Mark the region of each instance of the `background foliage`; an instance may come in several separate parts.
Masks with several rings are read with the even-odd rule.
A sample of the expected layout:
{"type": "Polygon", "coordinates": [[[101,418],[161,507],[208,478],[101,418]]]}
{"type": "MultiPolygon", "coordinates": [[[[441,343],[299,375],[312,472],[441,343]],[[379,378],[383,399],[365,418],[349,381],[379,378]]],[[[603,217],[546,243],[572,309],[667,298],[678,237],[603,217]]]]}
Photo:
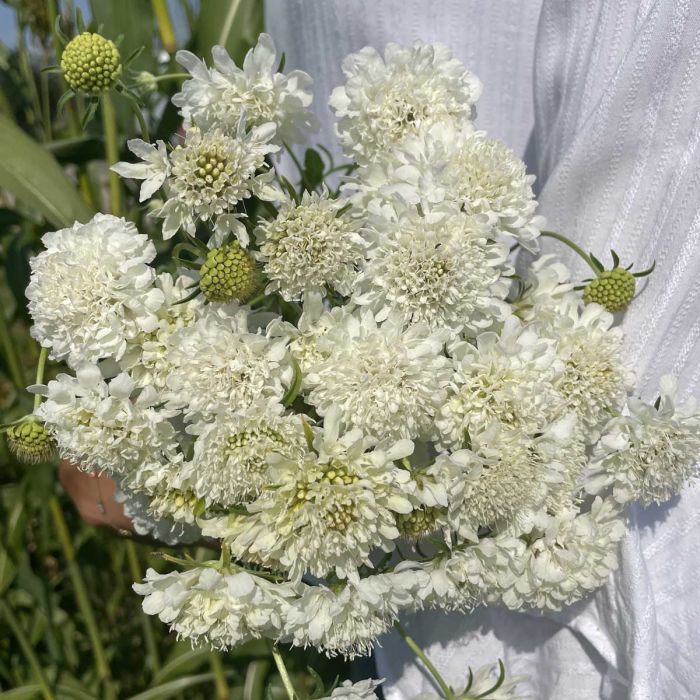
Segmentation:
{"type": "MultiPolygon", "coordinates": [[[[19,465],[0,441],[0,698],[18,700],[38,697],[63,699],[126,698],[149,700],[160,698],[286,698],[263,640],[223,654],[195,648],[170,636],[164,625],[140,612],[140,598],[131,592],[131,582],[141,578],[147,566],[162,569],[165,548],[83,523],[57,481],[55,463],[28,467],[19,465]]],[[[41,72],[46,66],[57,65],[61,47],[54,30],[57,16],[66,35],[76,33],[73,3],[50,0],[12,0],[0,9],[17,20],[14,47],[0,43],[0,299],[0,423],[8,423],[31,411],[31,398],[23,389],[32,383],[39,348],[31,338],[24,291],[29,279],[29,257],[40,249],[42,233],[89,219],[94,211],[110,211],[101,109],[84,130],[80,125],[87,105],[79,98],[58,109],[58,100],[66,88],[60,75],[41,72]]],[[[262,0],[206,0],[201,4],[187,0],[91,0],[90,30],[102,24],[102,33],[115,40],[122,35],[121,56],[145,46],[126,76],[135,86],[140,70],[159,76],[180,71],[172,59],[177,48],[188,48],[209,60],[211,46],[221,42],[239,62],[262,30],[262,0]]],[[[179,127],[177,114],[168,101],[181,82],[170,78],[157,81],[158,91],[141,94],[151,137],[171,140],[179,127]]],[[[317,668],[328,685],[338,673],[347,678],[343,665],[297,650],[289,658],[297,690],[311,697],[319,680],[306,666],[317,668]]],[[[125,140],[137,134],[137,123],[127,102],[114,94],[120,156],[126,159],[125,140]]],[[[133,191],[120,184],[121,211],[146,233],[151,225],[133,191]]],[[[202,560],[216,555],[206,549],[191,547],[186,552],[202,560]]],[[[51,365],[48,379],[62,369],[51,365]]],[[[163,261],[167,251],[159,244],[163,261]]]]}

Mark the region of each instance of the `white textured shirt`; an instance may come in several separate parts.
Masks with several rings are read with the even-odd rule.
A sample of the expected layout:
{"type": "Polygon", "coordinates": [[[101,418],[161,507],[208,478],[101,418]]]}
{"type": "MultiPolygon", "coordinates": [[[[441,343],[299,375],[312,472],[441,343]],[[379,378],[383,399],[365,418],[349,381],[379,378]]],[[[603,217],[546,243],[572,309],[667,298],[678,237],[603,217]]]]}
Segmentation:
{"type": "MultiPolygon", "coordinates": [[[[387,42],[442,41],[485,83],[478,106],[477,124],[524,156],[537,181],[541,209],[551,229],[561,231],[608,264],[610,247],[639,270],[656,261],[656,268],[622,321],[627,338],[627,362],[636,370],[642,398],[653,401],[660,376],[670,372],[679,378],[682,395],[700,394],[700,8],[698,0],[422,0],[266,0],[267,29],[287,56],[287,66],[306,69],[315,79],[316,111],[323,125],[319,142],[334,143],[331,114],[326,105],[331,89],[343,81],[340,65],[344,55],[370,44],[381,51],[387,42]]],[[[538,700],[642,699],[671,700],[700,699],[700,489],[693,486],[664,506],[632,509],[630,532],[621,547],[621,567],[598,594],[561,613],[525,614],[487,607],[467,615],[426,612],[408,618],[406,624],[450,683],[465,680],[468,668],[502,658],[511,674],[526,673],[531,679],[528,690],[538,700]]],[[[376,656],[388,700],[407,699],[434,686],[397,636],[387,634],[376,656]]],[[[588,276],[584,262],[549,240],[544,248],[558,251],[579,279],[588,276]]]]}

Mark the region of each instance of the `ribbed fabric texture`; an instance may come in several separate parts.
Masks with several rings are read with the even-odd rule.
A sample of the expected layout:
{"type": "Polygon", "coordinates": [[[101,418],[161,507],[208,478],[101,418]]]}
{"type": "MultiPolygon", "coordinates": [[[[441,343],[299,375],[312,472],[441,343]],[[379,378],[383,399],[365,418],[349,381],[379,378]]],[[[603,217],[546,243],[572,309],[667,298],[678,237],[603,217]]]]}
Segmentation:
{"type": "MultiPolygon", "coordinates": [[[[700,4],[687,0],[526,0],[453,1],[429,2],[390,0],[267,0],[267,29],[288,57],[288,65],[306,69],[316,80],[316,110],[323,123],[321,143],[332,141],[332,118],[324,103],[333,86],[342,82],[341,61],[346,54],[368,44],[380,49],[388,42],[443,41],[485,82],[477,124],[522,154],[537,177],[541,210],[554,230],[562,231],[608,263],[610,247],[641,269],[656,260],[656,269],[622,322],[627,336],[627,361],[636,369],[643,399],[654,399],[659,377],[669,372],[679,377],[683,393],[700,395],[700,173],[700,4]]],[[[425,613],[409,617],[406,624],[448,680],[456,684],[466,677],[467,669],[503,657],[510,671],[531,676],[530,691],[537,700],[628,700],[680,700],[700,697],[700,593],[700,488],[691,488],[665,506],[632,510],[633,528],[621,547],[621,568],[598,595],[560,614],[518,614],[490,607],[468,615],[425,613]]],[[[388,634],[377,653],[380,674],[388,679],[384,690],[388,700],[408,699],[433,686],[396,636],[388,634]]],[[[557,243],[546,242],[545,249],[558,251],[579,277],[589,276],[585,265],[557,243]]]]}

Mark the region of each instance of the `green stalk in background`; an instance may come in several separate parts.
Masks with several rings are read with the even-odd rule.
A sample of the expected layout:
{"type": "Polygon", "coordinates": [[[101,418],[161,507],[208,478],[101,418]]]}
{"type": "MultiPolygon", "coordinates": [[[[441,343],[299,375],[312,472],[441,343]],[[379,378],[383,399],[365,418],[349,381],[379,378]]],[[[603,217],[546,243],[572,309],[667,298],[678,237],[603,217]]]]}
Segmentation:
{"type": "Polygon", "coordinates": [[[173,54],[177,47],[176,39],[166,0],[151,0],[153,10],[156,20],[161,41],[163,47],[169,54],[173,54]]]}
{"type": "MultiPolygon", "coordinates": [[[[116,116],[113,103],[109,92],[105,92],[101,97],[102,111],[102,116],[107,162],[108,167],[118,162],[119,158],[118,137],[117,133],[116,116]]],[[[108,176],[110,200],[110,212],[116,216],[120,216],[122,209],[121,184],[119,176],[114,172],[109,170],[108,176]]]]}

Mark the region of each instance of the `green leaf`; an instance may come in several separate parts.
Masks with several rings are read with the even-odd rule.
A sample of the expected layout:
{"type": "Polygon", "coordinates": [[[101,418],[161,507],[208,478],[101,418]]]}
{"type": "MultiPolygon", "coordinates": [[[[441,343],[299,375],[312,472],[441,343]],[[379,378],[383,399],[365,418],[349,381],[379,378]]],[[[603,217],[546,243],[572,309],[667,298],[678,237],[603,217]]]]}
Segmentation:
{"type": "Polygon", "coordinates": [[[28,136],[7,117],[0,115],[0,150],[3,154],[0,164],[0,188],[7,190],[42,215],[52,224],[59,227],[69,227],[75,220],[86,221],[91,217],[92,213],[80,196],[76,188],[50,153],[28,136]]]}
{"type": "Polygon", "coordinates": [[[305,173],[305,183],[308,189],[312,190],[319,186],[323,179],[324,163],[317,151],[311,148],[307,148],[305,155],[304,165],[305,173]]]}
{"type": "Polygon", "coordinates": [[[153,677],[153,685],[160,685],[168,681],[175,679],[184,674],[190,674],[207,664],[209,656],[209,650],[204,648],[199,649],[188,649],[181,654],[172,659],[162,666],[158,673],[153,677]]]}
{"type": "Polygon", "coordinates": [[[257,41],[258,36],[263,30],[263,2],[259,0],[209,0],[201,4],[195,31],[193,52],[208,61],[212,46],[223,45],[237,64],[241,64],[246,53],[257,41]]]}
{"type": "Polygon", "coordinates": [[[298,363],[294,358],[292,358],[293,372],[293,378],[289,387],[282,400],[282,404],[287,407],[292,404],[297,397],[301,388],[302,380],[302,373],[298,363]]]}
{"type": "Polygon", "coordinates": [[[264,700],[265,683],[271,664],[268,659],[254,661],[249,664],[246,673],[243,691],[243,700],[264,700]]]}
{"type": "Polygon", "coordinates": [[[3,700],[33,700],[41,697],[41,687],[37,684],[30,684],[12,689],[4,692],[0,692],[0,698],[3,700]]]}
{"type": "MultiPolygon", "coordinates": [[[[211,673],[205,673],[181,678],[150,689],[142,693],[130,697],[128,700],[160,700],[171,697],[189,688],[211,682],[215,679],[215,674],[211,673]]],[[[232,675],[228,673],[225,675],[232,675]]]]}

